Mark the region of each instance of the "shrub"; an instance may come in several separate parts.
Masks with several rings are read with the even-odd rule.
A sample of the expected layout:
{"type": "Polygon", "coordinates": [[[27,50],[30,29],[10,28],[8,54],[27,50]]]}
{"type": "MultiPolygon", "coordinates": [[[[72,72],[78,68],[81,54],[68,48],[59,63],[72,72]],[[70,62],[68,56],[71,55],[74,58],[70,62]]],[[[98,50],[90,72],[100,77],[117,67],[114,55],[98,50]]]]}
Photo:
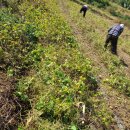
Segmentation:
{"type": "Polygon", "coordinates": [[[130,10],[130,1],[128,0],[118,0],[115,2],[121,5],[121,6],[130,10]]]}
{"type": "Polygon", "coordinates": [[[90,4],[96,5],[97,7],[102,8],[107,8],[105,7],[109,6],[109,1],[107,0],[81,0],[84,2],[88,2],[90,4]]]}

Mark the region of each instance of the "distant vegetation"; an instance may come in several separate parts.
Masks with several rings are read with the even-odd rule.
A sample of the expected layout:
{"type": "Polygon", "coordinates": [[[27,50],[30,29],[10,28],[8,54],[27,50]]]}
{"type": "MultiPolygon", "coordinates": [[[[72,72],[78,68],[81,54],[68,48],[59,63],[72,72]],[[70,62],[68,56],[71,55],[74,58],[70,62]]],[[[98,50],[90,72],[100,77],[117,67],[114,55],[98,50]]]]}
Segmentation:
{"type": "Polygon", "coordinates": [[[130,0],[115,0],[114,2],[118,3],[120,5],[125,8],[129,9],[130,11],[130,0]]]}
{"type": "MultiPolygon", "coordinates": [[[[95,5],[100,8],[104,8],[110,5],[110,1],[108,0],[83,0],[81,1],[86,2],[90,4],[95,5]]],[[[129,9],[130,11],[130,0],[111,0],[111,1],[116,3],[120,5],[125,8],[129,9]]]]}
{"type": "Polygon", "coordinates": [[[82,0],[83,2],[87,2],[88,3],[96,6],[100,8],[104,8],[108,6],[109,6],[109,1],[107,0],[82,0]]]}

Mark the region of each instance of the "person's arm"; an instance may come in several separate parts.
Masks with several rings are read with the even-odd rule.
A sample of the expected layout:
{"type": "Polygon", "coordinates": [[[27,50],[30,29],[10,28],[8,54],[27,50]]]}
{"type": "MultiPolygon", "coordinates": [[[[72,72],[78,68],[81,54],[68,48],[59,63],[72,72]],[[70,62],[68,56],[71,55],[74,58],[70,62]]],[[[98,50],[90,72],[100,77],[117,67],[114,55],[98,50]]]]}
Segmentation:
{"type": "Polygon", "coordinates": [[[83,7],[81,7],[80,12],[81,13],[83,9],[83,7]]]}

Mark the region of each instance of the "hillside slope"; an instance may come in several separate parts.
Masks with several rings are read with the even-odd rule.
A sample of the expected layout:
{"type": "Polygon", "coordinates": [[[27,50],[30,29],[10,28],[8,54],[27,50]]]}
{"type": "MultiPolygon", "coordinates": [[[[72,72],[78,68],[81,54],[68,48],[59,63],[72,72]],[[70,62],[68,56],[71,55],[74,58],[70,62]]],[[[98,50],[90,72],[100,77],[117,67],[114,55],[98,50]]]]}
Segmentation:
{"type": "MultiPolygon", "coordinates": [[[[9,107],[13,109],[4,109],[5,106],[3,100],[8,107],[8,95],[4,86],[0,90],[3,91],[3,96],[0,100],[2,103],[0,110],[0,119],[1,120],[0,125],[3,130],[9,129],[10,130],[20,129],[25,130],[39,130],[43,129],[47,130],[66,129],[75,129],[82,128],[87,129],[91,127],[96,127],[95,124],[103,128],[109,128],[109,123],[111,122],[111,118],[105,107],[102,103],[102,100],[97,100],[101,95],[96,91],[99,86],[99,84],[90,60],[84,57],[81,53],[69,26],[62,16],[58,6],[54,0],[41,0],[37,1],[6,1],[6,7],[3,3],[0,13],[1,25],[0,40],[1,38],[0,49],[0,66],[2,71],[8,74],[4,77],[15,79],[14,87],[9,83],[7,90],[14,89],[9,96],[16,103],[15,105],[12,101],[9,107]],[[82,105],[86,107],[82,108],[82,105]],[[14,5],[16,5],[14,9],[14,5]]],[[[5,84],[5,79],[0,80],[0,84],[5,84]]]]}
{"type": "MultiPolygon", "coordinates": [[[[116,90],[110,88],[108,84],[104,84],[103,80],[109,79],[110,76],[111,78],[112,69],[109,70],[109,65],[112,65],[113,61],[113,60],[120,62],[119,64],[121,64],[120,60],[122,59],[125,64],[127,64],[127,68],[121,65],[123,68],[121,72],[119,72],[120,66],[120,65],[115,67],[116,71],[115,73],[122,73],[126,74],[127,79],[130,79],[130,55],[123,51],[123,47],[124,48],[128,51],[129,51],[130,47],[126,47],[130,45],[130,42],[129,44],[130,38],[121,36],[119,43],[118,50],[119,57],[116,57],[110,54],[110,52],[106,52],[103,50],[103,46],[105,38],[106,32],[107,34],[107,29],[115,23],[115,18],[112,20],[108,19],[102,15],[97,14],[96,11],[94,14],[91,10],[87,12],[86,17],[87,18],[83,18],[81,13],[80,15],[79,11],[82,3],[78,2],[74,2],[65,0],[59,0],[59,6],[60,6],[64,16],[67,20],[73,30],[74,35],[76,38],[84,55],[92,60],[95,67],[99,68],[99,70],[97,75],[100,75],[102,78],[101,87],[100,89],[103,94],[109,109],[113,114],[117,124],[117,126],[115,126],[115,129],[121,129],[119,130],[125,129],[129,129],[130,127],[130,121],[129,123],[130,113],[129,111],[130,107],[130,98],[125,96],[116,90]]],[[[125,27],[124,35],[126,34],[130,34],[129,28],[125,27]]],[[[130,84],[128,84],[128,87],[130,87],[130,84]]]]}
{"type": "MultiPolygon", "coordinates": [[[[86,4],[78,0],[38,0],[24,1],[22,0],[14,1],[5,0],[0,2],[1,9],[0,12],[0,29],[0,92],[0,129],[5,130],[88,130],[129,130],[130,126],[129,120],[130,116],[130,98],[130,54],[129,37],[125,36],[129,33],[129,23],[125,29],[119,40],[118,52],[119,56],[113,56],[108,50],[104,50],[103,46],[106,35],[107,29],[119,20],[118,17],[115,17],[107,10],[100,9],[95,6],[90,5],[85,19],[79,12],[81,5],[86,4]]],[[[111,4],[119,10],[126,11],[117,5],[111,4]]],[[[127,10],[124,15],[129,15],[129,10],[127,10]]]]}

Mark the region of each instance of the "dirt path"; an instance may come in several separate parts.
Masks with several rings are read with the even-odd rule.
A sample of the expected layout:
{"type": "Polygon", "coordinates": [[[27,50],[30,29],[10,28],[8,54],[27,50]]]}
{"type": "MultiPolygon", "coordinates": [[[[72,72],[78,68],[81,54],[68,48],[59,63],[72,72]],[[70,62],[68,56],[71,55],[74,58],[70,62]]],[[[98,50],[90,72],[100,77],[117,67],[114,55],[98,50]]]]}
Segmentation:
{"type": "MultiPolygon", "coordinates": [[[[120,93],[113,89],[109,87],[104,87],[104,85],[105,84],[101,83],[101,87],[100,90],[103,94],[104,95],[104,99],[106,100],[108,108],[113,114],[117,125],[114,126],[114,130],[129,130],[130,128],[130,99],[127,97],[126,97],[120,93]]],[[[81,50],[87,58],[91,59],[92,62],[93,60],[93,64],[94,66],[99,68],[99,75],[103,75],[101,76],[104,77],[104,78],[108,76],[107,69],[104,64],[103,65],[100,55],[100,53],[95,49],[94,45],[90,44],[87,39],[86,34],[84,34],[83,30],[80,28],[79,27],[75,20],[71,16],[67,3],[69,1],[65,0],[58,0],[59,5],[64,16],[67,21],[72,29],[73,33],[76,38],[76,39],[80,46],[81,50]]],[[[122,59],[123,57],[124,62],[128,62],[126,63],[130,67],[130,62],[129,56],[122,52],[123,56],[122,59]]],[[[127,66],[126,68],[126,69],[129,74],[130,70],[127,66]]]]}

